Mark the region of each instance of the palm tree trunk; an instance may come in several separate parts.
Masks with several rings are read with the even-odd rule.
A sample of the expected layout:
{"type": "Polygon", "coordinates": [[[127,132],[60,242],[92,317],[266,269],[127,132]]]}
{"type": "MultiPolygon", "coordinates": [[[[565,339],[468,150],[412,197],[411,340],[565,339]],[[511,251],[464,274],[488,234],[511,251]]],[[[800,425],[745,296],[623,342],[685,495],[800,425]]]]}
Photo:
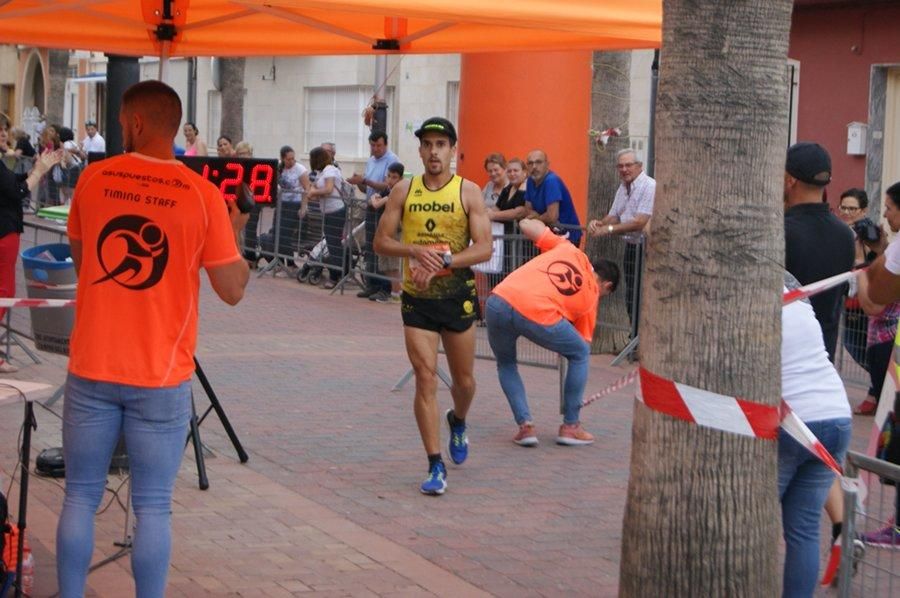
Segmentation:
{"type": "Polygon", "coordinates": [[[69,54],[68,50],[48,50],[48,89],[46,107],[46,120],[48,124],[57,125],[63,125],[64,115],[65,89],[68,72],[69,54]]]}
{"type": "MultiPolygon", "coordinates": [[[[772,406],[777,405],[780,397],[780,302],[783,274],[783,230],[782,181],[787,134],[787,102],[784,79],[792,0],[664,0],[662,57],[657,107],[657,185],[652,236],[648,244],[641,328],[642,366],[661,376],[699,388],[772,406]]],[[[780,590],[777,560],[780,517],[776,490],[777,450],[774,442],[721,432],[668,417],[636,401],[629,487],[623,534],[620,595],[625,596],[776,596],[780,590]]]]}
{"type": "Polygon", "coordinates": [[[222,87],[221,92],[222,104],[220,128],[220,134],[228,137],[236,144],[244,138],[243,125],[243,111],[245,90],[244,85],[245,58],[222,58],[221,63],[221,75],[222,87]]]}
{"type": "MultiPolygon", "coordinates": [[[[630,147],[628,124],[630,108],[630,83],[631,51],[619,52],[595,52],[593,60],[592,99],[592,125],[596,132],[618,127],[622,131],[621,135],[610,137],[604,146],[597,137],[592,138],[589,180],[588,215],[589,220],[606,216],[612,204],[619,181],[616,169],[616,154],[619,150],[630,147]]],[[[625,292],[619,292],[604,298],[601,316],[598,320],[591,348],[593,353],[615,353],[624,348],[629,339],[630,322],[625,303],[625,292]]],[[[625,248],[620,237],[606,237],[586,238],[585,251],[593,259],[600,257],[613,260],[621,264],[625,248]]]]}

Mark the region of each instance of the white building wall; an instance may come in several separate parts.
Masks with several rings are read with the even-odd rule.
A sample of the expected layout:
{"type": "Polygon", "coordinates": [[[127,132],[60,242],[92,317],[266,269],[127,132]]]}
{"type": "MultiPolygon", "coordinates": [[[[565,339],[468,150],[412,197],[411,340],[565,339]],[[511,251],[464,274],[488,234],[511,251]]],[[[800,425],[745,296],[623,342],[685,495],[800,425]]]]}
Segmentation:
{"type": "Polygon", "coordinates": [[[19,58],[16,46],[8,45],[0,45],[0,84],[7,85],[15,85],[18,73],[18,62],[19,58]]]}
{"type": "MultiPolygon", "coordinates": [[[[300,57],[248,58],[245,66],[244,138],[253,145],[255,156],[277,158],[280,146],[291,145],[302,162],[308,163],[308,149],[306,139],[306,95],[309,88],[357,86],[374,87],[375,56],[311,56],[300,57]]],[[[422,168],[413,131],[422,120],[433,115],[448,115],[447,83],[459,81],[459,55],[388,56],[388,88],[393,94],[388,110],[388,126],[389,146],[412,172],[421,172],[422,168]]],[[[211,58],[197,58],[196,122],[202,136],[212,153],[219,133],[218,92],[213,85],[211,58]]],[[[337,158],[346,176],[363,171],[368,154],[364,128],[360,148],[337,145],[337,158]]],[[[177,91],[186,105],[188,60],[172,59],[165,80],[177,91]]],[[[141,79],[157,78],[158,59],[148,58],[141,61],[141,79]]],[[[362,119],[362,105],[354,118],[362,119]]],[[[185,140],[179,135],[177,142],[183,145],[185,140]]],[[[315,143],[334,140],[321,139],[315,143]]]]}
{"type": "Polygon", "coordinates": [[[631,145],[637,151],[639,160],[645,161],[647,157],[647,144],[649,139],[650,125],[650,95],[652,74],[651,70],[654,54],[652,50],[640,50],[632,52],[631,69],[631,84],[629,126],[631,145]]]}
{"type": "MultiPolygon", "coordinates": [[[[459,82],[460,74],[460,54],[419,56],[406,56],[398,69],[398,84],[397,108],[398,130],[391,144],[395,152],[406,167],[408,172],[419,174],[423,172],[423,166],[418,154],[418,143],[413,133],[424,120],[432,116],[449,117],[457,112],[457,106],[448,107],[447,91],[450,82],[459,82]]],[[[459,136],[464,135],[463,131],[458,131],[459,136]]]]}

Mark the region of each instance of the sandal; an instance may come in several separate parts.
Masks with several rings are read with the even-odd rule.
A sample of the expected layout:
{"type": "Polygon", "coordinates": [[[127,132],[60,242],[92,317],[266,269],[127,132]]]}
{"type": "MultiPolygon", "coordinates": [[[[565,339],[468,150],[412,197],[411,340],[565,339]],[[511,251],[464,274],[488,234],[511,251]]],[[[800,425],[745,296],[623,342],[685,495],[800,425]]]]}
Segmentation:
{"type": "Polygon", "coordinates": [[[853,415],[872,416],[876,414],[877,408],[877,403],[868,399],[866,399],[856,407],[853,411],[853,415]]]}

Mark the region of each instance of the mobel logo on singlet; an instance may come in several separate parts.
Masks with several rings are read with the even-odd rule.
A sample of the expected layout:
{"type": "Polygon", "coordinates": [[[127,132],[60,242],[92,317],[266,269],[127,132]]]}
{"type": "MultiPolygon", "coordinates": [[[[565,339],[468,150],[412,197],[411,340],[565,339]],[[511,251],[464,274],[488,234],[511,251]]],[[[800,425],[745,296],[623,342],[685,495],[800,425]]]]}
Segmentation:
{"type": "Polygon", "coordinates": [[[571,296],[577,294],[581,289],[583,285],[583,277],[574,265],[566,261],[559,260],[551,263],[545,272],[548,276],[549,280],[559,293],[565,296],[571,296]]]}
{"type": "Polygon", "coordinates": [[[432,212],[455,213],[455,203],[452,202],[448,203],[444,203],[436,201],[432,201],[429,203],[415,203],[409,206],[409,213],[424,212],[432,212]]]}
{"type": "Polygon", "coordinates": [[[153,287],[161,280],[168,261],[169,248],[167,238],[160,226],[145,217],[136,215],[123,215],[110,220],[101,232],[97,244],[97,255],[99,263],[106,275],[92,283],[97,284],[111,280],[127,289],[142,290],[153,287]]]}

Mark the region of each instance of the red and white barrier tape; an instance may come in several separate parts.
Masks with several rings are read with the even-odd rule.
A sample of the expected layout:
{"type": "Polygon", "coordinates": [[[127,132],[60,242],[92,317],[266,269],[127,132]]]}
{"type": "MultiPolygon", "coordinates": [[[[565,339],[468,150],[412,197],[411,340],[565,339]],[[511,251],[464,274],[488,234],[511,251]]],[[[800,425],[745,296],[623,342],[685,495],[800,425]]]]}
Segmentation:
{"type": "Polygon", "coordinates": [[[794,413],[786,402],[782,399],[781,404],[781,428],[800,444],[823,462],[828,467],[840,477],[843,476],[842,469],[830,453],[800,418],[794,413]]]}
{"type": "Polygon", "coordinates": [[[67,307],[75,306],[75,299],[42,299],[20,298],[0,298],[0,308],[31,307],[46,307],[50,308],[67,307]]]}
{"type": "Polygon", "coordinates": [[[607,395],[622,389],[637,378],[636,398],[655,411],[705,427],[736,434],[775,441],[779,427],[814,455],[839,476],[843,476],[841,467],[806,425],[790,408],[784,400],[776,407],[715,393],[665,379],[643,368],[636,368],[583,403],[582,408],[607,395]]]}
{"type": "Polygon", "coordinates": [[[736,434],[772,440],[776,438],[779,421],[779,412],[777,407],[719,394],[672,381],[640,368],[640,378],[637,390],[637,398],[652,409],[698,425],[736,434]]]}
{"type": "Polygon", "coordinates": [[[783,293],[783,305],[787,305],[796,301],[810,297],[844,283],[850,280],[861,273],[865,272],[867,268],[860,268],[805,285],[801,287],[783,293]]]}
{"type": "Polygon", "coordinates": [[[636,368],[625,375],[603,390],[595,394],[585,401],[583,402],[582,407],[584,407],[611,393],[615,392],[624,388],[637,379],[638,375],[638,369],[636,368]]]}

